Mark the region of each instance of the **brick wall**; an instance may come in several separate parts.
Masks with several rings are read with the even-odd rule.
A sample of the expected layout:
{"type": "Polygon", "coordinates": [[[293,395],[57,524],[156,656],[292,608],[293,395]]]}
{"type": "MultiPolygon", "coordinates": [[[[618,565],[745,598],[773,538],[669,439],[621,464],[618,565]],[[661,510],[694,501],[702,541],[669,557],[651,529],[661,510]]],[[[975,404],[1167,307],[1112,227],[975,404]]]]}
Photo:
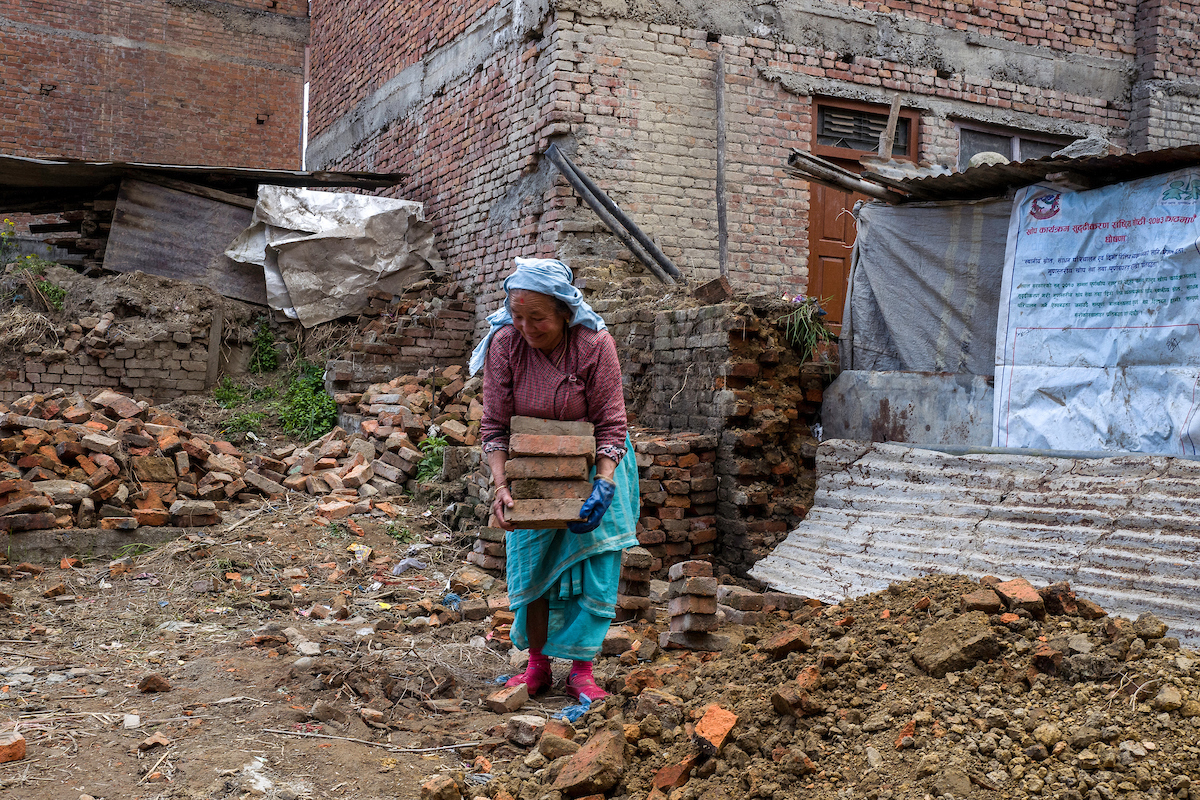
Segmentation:
{"type": "Polygon", "coordinates": [[[309,37],[306,4],[297,0],[189,3],[182,0],[105,0],[99,3],[76,0],[50,0],[32,5],[22,0],[0,0],[0,152],[27,156],[298,169],[305,48],[309,37]]]}
{"type": "MultiPolygon", "coordinates": [[[[10,403],[29,393],[45,394],[56,389],[87,394],[99,388],[113,388],[155,403],[207,391],[215,381],[219,370],[242,371],[262,308],[222,297],[207,288],[138,273],[88,279],[64,267],[50,267],[45,278],[66,290],[63,310],[43,315],[44,325],[17,342],[0,350],[0,403],[10,403]]],[[[0,288],[24,293],[23,286],[8,279],[0,288]]]]}
{"type": "Polygon", "coordinates": [[[1136,19],[1137,80],[1133,88],[1134,118],[1131,135],[1132,147],[1137,150],[1176,146],[1200,141],[1200,65],[1196,61],[1194,43],[1200,32],[1200,3],[1190,0],[1145,0],[1138,4],[1136,19]]]}

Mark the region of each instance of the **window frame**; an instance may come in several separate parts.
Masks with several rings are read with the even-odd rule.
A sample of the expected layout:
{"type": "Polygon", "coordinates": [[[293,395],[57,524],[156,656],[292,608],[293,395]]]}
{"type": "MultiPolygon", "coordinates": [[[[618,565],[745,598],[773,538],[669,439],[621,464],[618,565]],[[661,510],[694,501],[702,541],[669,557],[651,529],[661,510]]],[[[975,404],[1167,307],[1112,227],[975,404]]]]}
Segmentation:
{"type": "MultiPolygon", "coordinates": [[[[817,96],[813,98],[811,123],[812,127],[811,152],[820,157],[857,161],[862,156],[867,154],[878,155],[878,146],[865,150],[819,144],[817,140],[820,128],[820,109],[825,108],[861,112],[881,115],[886,119],[890,112],[890,105],[863,102],[817,96]]],[[[908,121],[907,155],[899,155],[893,153],[893,159],[915,162],[919,161],[919,128],[920,114],[918,110],[901,107],[898,118],[908,121]]]]}
{"type": "Polygon", "coordinates": [[[1078,137],[1062,136],[1036,131],[965,120],[955,120],[954,124],[957,136],[958,151],[956,155],[956,170],[960,172],[966,170],[969,165],[961,164],[962,148],[962,134],[964,130],[1000,136],[1010,137],[1010,152],[1005,156],[1015,163],[1022,160],[1020,153],[1020,143],[1022,139],[1043,144],[1057,145],[1057,149],[1065,147],[1078,139],[1078,137]]]}

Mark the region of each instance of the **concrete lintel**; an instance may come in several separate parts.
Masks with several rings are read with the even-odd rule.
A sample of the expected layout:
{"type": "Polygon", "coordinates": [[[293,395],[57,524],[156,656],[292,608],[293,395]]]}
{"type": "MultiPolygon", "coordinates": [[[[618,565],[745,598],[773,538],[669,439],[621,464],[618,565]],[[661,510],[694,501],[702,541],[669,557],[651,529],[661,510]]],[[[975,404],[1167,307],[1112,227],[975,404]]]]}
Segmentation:
{"type": "Polygon", "coordinates": [[[168,5],[208,14],[219,19],[225,29],[233,32],[254,34],[273,39],[308,43],[310,38],[310,26],[308,17],[296,17],[252,9],[216,0],[164,0],[168,5]]]}
{"type": "Polygon", "coordinates": [[[10,562],[31,561],[49,561],[72,556],[80,556],[109,558],[115,556],[121,548],[133,544],[159,545],[193,533],[202,535],[215,529],[164,527],[140,527],[133,531],[117,531],[101,529],[59,529],[0,534],[0,546],[8,555],[10,562]]]}

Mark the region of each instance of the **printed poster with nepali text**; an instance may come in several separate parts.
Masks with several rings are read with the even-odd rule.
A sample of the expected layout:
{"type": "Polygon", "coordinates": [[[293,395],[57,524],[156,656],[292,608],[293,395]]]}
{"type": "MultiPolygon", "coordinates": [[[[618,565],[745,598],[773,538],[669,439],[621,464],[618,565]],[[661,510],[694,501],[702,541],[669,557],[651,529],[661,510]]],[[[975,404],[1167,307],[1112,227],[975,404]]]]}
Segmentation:
{"type": "Polygon", "coordinates": [[[1044,186],[1027,187],[1016,194],[1010,225],[998,320],[993,446],[1078,451],[1125,451],[1196,456],[1200,447],[1200,240],[1200,169],[1188,169],[1089,191],[1067,192],[1044,186]]]}

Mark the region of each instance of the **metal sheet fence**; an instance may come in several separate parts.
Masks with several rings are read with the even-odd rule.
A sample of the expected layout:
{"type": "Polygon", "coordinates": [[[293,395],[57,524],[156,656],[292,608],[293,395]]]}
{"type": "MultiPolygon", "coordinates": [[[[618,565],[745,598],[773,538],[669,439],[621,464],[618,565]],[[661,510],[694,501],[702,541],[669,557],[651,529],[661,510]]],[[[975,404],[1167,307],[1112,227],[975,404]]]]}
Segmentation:
{"type": "Polygon", "coordinates": [[[884,589],[889,583],[935,573],[1026,578],[1037,585],[1068,579],[1077,593],[1124,617],[1152,611],[1187,645],[1200,643],[1200,463],[1171,457],[1125,454],[1107,458],[1055,457],[1020,454],[950,454],[908,446],[835,440],[822,443],[817,455],[818,485],[814,506],[805,521],[749,573],[775,588],[832,602],[884,589]]]}

